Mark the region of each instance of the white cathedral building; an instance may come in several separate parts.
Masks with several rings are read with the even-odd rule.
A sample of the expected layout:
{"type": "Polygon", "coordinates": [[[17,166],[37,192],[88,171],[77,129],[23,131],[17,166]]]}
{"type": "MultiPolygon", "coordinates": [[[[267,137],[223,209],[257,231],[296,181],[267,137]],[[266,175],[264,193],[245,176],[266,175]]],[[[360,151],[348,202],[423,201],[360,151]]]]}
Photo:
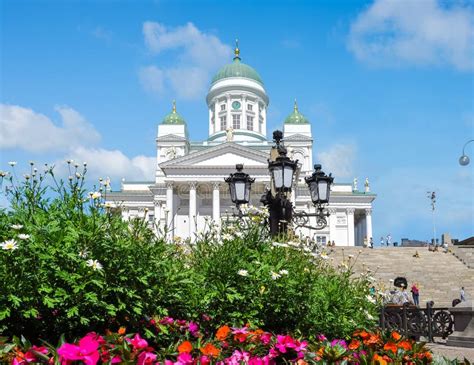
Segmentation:
{"type": "MultiPolygon", "coordinates": [[[[156,141],[157,155],[155,181],[122,182],[121,191],[107,193],[107,202],[120,208],[124,219],[143,217],[158,226],[168,228],[170,238],[194,238],[196,232],[206,229],[210,218],[219,225],[223,216],[230,214],[234,208],[224,178],[235,171],[236,164],[244,164],[244,172],[255,178],[251,193],[251,204],[258,205],[261,196],[270,185],[268,162],[272,141],[267,139],[267,112],[269,100],[263,81],[255,70],[241,61],[239,49],[236,47],[233,62],[222,67],[213,78],[206,97],[209,113],[208,123],[209,135],[206,141],[196,142],[190,140],[186,120],[178,113],[174,102],[171,111],[159,125],[156,141]]],[[[336,175],[328,210],[330,214],[327,227],[319,231],[300,228],[300,234],[314,238],[322,244],[334,241],[337,246],[359,246],[372,236],[372,203],[377,196],[369,190],[368,179],[363,190],[359,191],[356,183],[338,183],[336,175]]],[[[313,171],[313,146],[312,125],[299,111],[295,101],[293,112],[285,119],[283,127],[283,140],[291,158],[300,161],[291,199],[297,211],[315,212],[304,177],[311,175],[313,171]]]]}

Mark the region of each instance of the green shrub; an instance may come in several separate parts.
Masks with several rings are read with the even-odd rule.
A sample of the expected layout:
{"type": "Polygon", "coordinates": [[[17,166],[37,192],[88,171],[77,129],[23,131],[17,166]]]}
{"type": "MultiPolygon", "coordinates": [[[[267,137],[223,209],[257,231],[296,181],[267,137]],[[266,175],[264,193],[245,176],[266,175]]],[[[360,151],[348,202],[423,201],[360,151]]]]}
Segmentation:
{"type": "Polygon", "coordinates": [[[183,294],[191,284],[174,249],[155,236],[142,220],[133,221],[130,225],[104,207],[97,191],[93,197],[87,195],[84,189],[84,171],[75,175],[66,183],[55,183],[55,188],[43,187],[44,179],[49,178],[56,182],[52,170],[48,170],[45,174],[34,176],[19,184],[8,185],[11,208],[0,213],[0,242],[15,240],[17,249],[0,250],[0,332],[4,333],[46,338],[56,338],[62,333],[73,335],[89,330],[101,330],[115,323],[120,324],[138,325],[145,315],[164,314],[168,308],[180,312],[187,304],[183,294]]]}
{"type": "Polygon", "coordinates": [[[319,255],[305,249],[305,245],[294,242],[287,244],[272,243],[265,234],[260,225],[250,223],[244,227],[237,227],[229,233],[224,233],[222,241],[202,241],[191,247],[190,265],[195,271],[194,277],[198,280],[194,293],[200,300],[195,301],[199,306],[194,311],[202,311],[209,315],[218,323],[228,323],[234,325],[242,325],[248,322],[274,332],[300,332],[307,336],[314,336],[321,333],[334,337],[349,337],[356,328],[369,328],[374,326],[377,309],[376,304],[369,300],[369,283],[366,277],[352,278],[349,269],[336,270],[325,259],[325,255],[319,255]]]}
{"type": "Polygon", "coordinates": [[[71,167],[68,182],[58,182],[51,168],[39,175],[32,166],[32,172],[25,181],[18,183],[11,177],[5,179],[10,206],[8,210],[0,211],[0,240],[4,249],[0,249],[0,332],[6,335],[24,335],[28,337],[55,340],[64,332],[69,338],[92,330],[99,331],[124,325],[130,330],[137,329],[151,317],[165,315],[192,320],[206,318],[207,327],[215,327],[221,324],[238,326],[248,323],[279,333],[298,332],[310,338],[322,333],[332,337],[349,337],[355,328],[374,327],[377,307],[369,298],[367,277],[353,279],[349,270],[334,269],[322,254],[314,252],[301,242],[276,243],[271,241],[260,217],[255,216],[238,225],[224,223],[223,232],[212,229],[202,232],[195,243],[168,244],[150,229],[143,218],[124,223],[119,213],[104,205],[105,183],[87,195],[84,179],[85,172],[71,167]]]}

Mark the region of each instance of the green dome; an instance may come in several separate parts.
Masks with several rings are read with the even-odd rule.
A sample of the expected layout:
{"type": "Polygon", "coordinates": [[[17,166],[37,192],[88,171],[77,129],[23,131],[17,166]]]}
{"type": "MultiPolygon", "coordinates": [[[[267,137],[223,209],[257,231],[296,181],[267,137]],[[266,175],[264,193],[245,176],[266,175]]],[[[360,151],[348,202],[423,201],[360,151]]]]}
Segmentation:
{"type": "Polygon", "coordinates": [[[185,120],[182,117],[176,110],[176,105],[175,101],[173,101],[173,105],[172,112],[165,116],[162,122],[162,124],[166,124],[181,125],[186,124],[185,120]]]}
{"type": "Polygon", "coordinates": [[[309,122],[304,115],[299,112],[297,104],[295,99],[294,110],[287,118],[286,118],[284,123],[287,124],[309,124],[309,122]]]}
{"type": "Polygon", "coordinates": [[[251,79],[263,85],[263,81],[255,69],[241,62],[240,51],[237,44],[234,50],[235,55],[232,63],[226,65],[219,70],[212,80],[212,84],[218,81],[226,78],[239,77],[251,79]]]}

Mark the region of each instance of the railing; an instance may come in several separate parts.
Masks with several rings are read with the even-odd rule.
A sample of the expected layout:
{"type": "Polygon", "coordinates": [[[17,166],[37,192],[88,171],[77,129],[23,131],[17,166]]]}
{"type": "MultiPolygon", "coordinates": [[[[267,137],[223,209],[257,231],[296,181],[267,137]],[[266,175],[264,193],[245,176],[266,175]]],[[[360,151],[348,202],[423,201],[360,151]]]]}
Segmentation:
{"type": "Polygon", "coordinates": [[[430,342],[434,342],[434,337],[438,337],[447,338],[453,331],[454,319],[448,308],[433,308],[432,302],[428,302],[425,309],[409,305],[386,305],[382,310],[380,317],[380,324],[383,330],[394,330],[408,337],[418,337],[423,336],[430,342]]]}

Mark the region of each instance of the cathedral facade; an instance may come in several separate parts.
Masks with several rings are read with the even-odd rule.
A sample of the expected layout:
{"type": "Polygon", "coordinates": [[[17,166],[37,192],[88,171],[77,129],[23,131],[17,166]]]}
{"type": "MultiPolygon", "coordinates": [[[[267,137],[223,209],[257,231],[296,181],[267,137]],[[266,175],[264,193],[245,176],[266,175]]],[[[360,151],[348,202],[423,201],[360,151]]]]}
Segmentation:
{"type": "MultiPolygon", "coordinates": [[[[186,121],[178,112],[174,101],[171,112],[159,123],[156,141],[157,161],[154,181],[138,182],[122,181],[121,191],[107,193],[107,203],[120,208],[124,219],[139,217],[146,219],[155,226],[168,228],[169,238],[193,239],[198,231],[205,229],[210,219],[219,224],[223,216],[231,214],[234,208],[224,178],[235,171],[235,164],[243,164],[245,172],[255,179],[251,194],[251,204],[258,206],[261,195],[268,189],[270,182],[268,159],[273,142],[267,139],[267,112],[269,100],[263,81],[255,70],[241,61],[239,49],[235,48],[233,62],[221,68],[213,78],[206,98],[209,114],[208,122],[209,136],[206,141],[196,142],[190,140],[186,121]]],[[[330,214],[327,227],[318,231],[300,228],[298,233],[315,239],[322,244],[334,241],[337,246],[354,246],[361,245],[372,237],[372,203],[377,195],[369,191],[368,180],[360,192],[356,183],[338,183],[335,175],[336,181],[333,185],[328,210],[330,214]]],[[[285,119],[283,127],[283,140],[291,158],[299,163],[291,198],[296,211],[315,212],[304,178],[313,173],[313,141],[311,124],[299,110],[295,101],[293,112],[285,119]]]]}

